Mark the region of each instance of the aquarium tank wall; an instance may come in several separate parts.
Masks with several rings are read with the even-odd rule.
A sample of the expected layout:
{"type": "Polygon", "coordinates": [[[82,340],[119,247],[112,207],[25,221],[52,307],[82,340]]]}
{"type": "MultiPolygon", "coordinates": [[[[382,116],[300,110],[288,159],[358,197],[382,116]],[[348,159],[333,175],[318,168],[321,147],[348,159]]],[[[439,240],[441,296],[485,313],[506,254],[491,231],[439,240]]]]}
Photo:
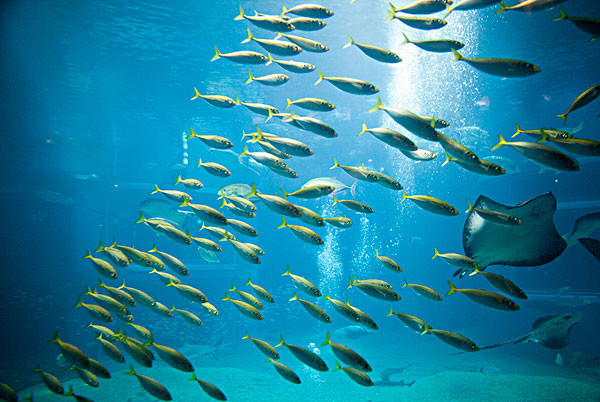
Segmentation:
{"type": "Polygon", "coordinates": [[[0,148],[2,172],[2,284],[0,288],[0,400],[56,401],[68,397],[81,401],[227,400],[238,401],[592,401],[600,399],[599,283],[600,273],[600,98],[600,3],[589,0],[473,0],[321,1],[316,4],[273,1],[51,1],[7,0],[0,7],[3,144],[0,148]]]}

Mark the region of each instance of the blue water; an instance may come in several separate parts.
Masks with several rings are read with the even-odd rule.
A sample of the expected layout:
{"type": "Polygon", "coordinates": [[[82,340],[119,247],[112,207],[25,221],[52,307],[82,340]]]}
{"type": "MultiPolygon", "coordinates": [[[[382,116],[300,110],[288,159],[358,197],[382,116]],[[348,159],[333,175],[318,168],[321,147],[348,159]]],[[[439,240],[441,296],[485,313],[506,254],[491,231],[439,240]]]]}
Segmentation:
{"type": "MultiPolygon", "coordinates": [[[[304,52],[290,59],[316,64],[326,76],[353,77],[371,82],[381,90],[377,95],[360,96],[343,93],[325,81],[314,86],[318,73],[292,74],[275,65],[249,67],[255,76],[284,72],[292,78],[282,87],[266,87],[254,82],[244,86],[248,67],[222,59],[210,63],[215,43],[223,53],[240,50],[265,51],[254,43],[241,45],[249,27],[256,37],[273,39],[274,34],[234,18],[238,13],[237,1],[184,1],[174,4],[146,1],[5,1],[0,8],[3,145],[0,149],[3,184],[0,381],[38,400],[53,400],[33,372],[36,362],[80,393],[99,401],[154,400],[131,378],[121,374],[129,367],[111,362],[103,354],[87,325],[91,319],[82,308],[71,309],[81,292],[97,283],[98,275],[83,255],[102,240],[149,250],[153,245],[180,258],[192,272],[183,282],[199,288],[220,311],[217,317],[210,316],[139,267],[119,268],[113,287],[125,283],[145,291],[159,302],[196,312],[205,324],[194,328],[179,317],[165,318],[142,306],[134,307],[135,322],[153,331],[155,342],[195,354],[223,338],[218,358],[199,354],[191,358],[198,376],[221,387],[230,400],[464,400],[475,395],[495,399],[477,387],[448,394],[443,389],[457,389],[441,373],[451,373],[459,385],[464,374],[483,371],[487,375],[541,376],[564,379],[574,375],[600,397],[597,381],[600,344],[598,338],[598,262],[580,244],[569,248],[551,263],[535,267],[492,266],[489,270],[507,276],[531,296],[517,312],[497,312],[456,294],[436,304],[400,287],[404,281],[426,285],[444,296],[455,268],[431,258],[433,251],[461,253],[466,203],[484,195],[510,206],[551,190],[559,204],[554,220],[559,233],[570,233],[577,217],[600,210],[597,157],[577,157],[581,169],[575,173],[544,170],[507,147],[491,152],[501,132],[508,140],[517,122],[522,128],[564,127],[558,117],[579,94],[600,81],[600,45],[567,21],[552,22],[559,10],[495,15],[496,7],[450,14],[448,25],[439,31],[417,31],[396,20],[386,23],[386,1],[323,1],[335,14],[322,31],[293,33],[323,42],[332,50],[321,54],[304,52]],[[218,208],[217,191],[230,183],[253,183],[265,194],[296,190],[312,177],[333,176],[349,186],[356,181],[340,169],[330,170],[334,157],[342,164],[370,168],[397,178],[409,194],[432,195],[454,205],[461,213],[455,217],[437,216],[401,199],[403,194],[366,181],[357,183],[356,199],[372,206],[376,213],[363,216],[336,204],[329,198],[295,201],[327,217],[343,215],[353,220],[351,229],[315,228],[326,244],[317,247],[300,242],[288,229],[276,230],[281,217],[258,202],[257,218],[247,220],[261,235],[252,241],[266,251],[259,266],[246,263],[225,243],[217,264],[204,262],[196,246],[184,247],[135,222],[142,201],[165,198],[150,194],[154,184],[169,190],[178,175],[200,179],[206,187],[191,194],[194,202],[218,208]],[[279,350],[283,360],[304,380],[299,386],[284,381],[250,342],[241,340],[244,330],[275,345],[281,332],[287,342],[318,349],[332,371],[336,363],[328,347],[321,347],[325,334],[353,324],[334,311],[326,301],[318,301],[334,322],[322,325],[290,299],[295,293],[289,277],[280,277],[287,265],[333,297],[354,304],[375,319],[380,329],[359,339],[337,338],[366,357],[373,367],[373,381],[384,368],[412,366],[393,380],[416,381],[414,387],[361,387],[339,372],[322,374],[306,368],[288,352],[279,350]],[[456,350],[432,337],[421,337],[388,314],[388,303],[347,288],[349,275],[387,280],[403,298],[393,310],[417,315],[436,328],[460,332],[482,347],[527,333],[536,317],[582,311],[583,320],[572,329],[570,349],[591,358],[587,364],[555,365],[556,352],[531,343],[467,355],[451,356],[456,350]],[[406,133],[382,111],[367,113],[379,94],[385,105],[443,118],[452,124],[442,132],[470,147],[481,159],[495,155],[509,173],[499,177],[478,176],[452,163],[445,166],[442,146],[407,134],[421,147],[437,153],[435,161],[416,163],[368,134],[356,137],[362,125],[389,127],[406,133]],[[194,86],[203,94],[218,94],[284,109],[287,98],[315,97],[331,101],[337,108],[329,114],[292,110],[321,119],[340,134],[333,140],[291,127],[277,119],[269,122],[241,106],[220,110],[199,99],[190,103],[194,86]],[[315,150],[314,156],[286,161],[300,176],[296,179],[285,178],[234,156],[243,150],[242,134],[256,129],[301,140],[315,150]],[[482,73],[446,54],[429,53],[401,41],[403,31],[412,39],[451,38],[466,43],[461,53],[467,57],[498,57],[525,60],[540,66],[543,72],[527,78],[504,79],[482,73]],[[47,344],[55,332],[110,368],[114,380],[102,380],[98,390],[87,387],[61,364],[56,346],[47,344]],[[220,300],[233,283],[242,290],[248,278],[270,291],[277,303],[265,307],[260,323],[243,316],[230,304],[220,300]],[[354,46],[344,49],[349,32],[356,41],[390,48],[404,59],[400,64],[383,64],[369,58],[354,46]],[[226,136],[236,145],[230,152],[212,150],[197,139],[184,140],[190,126],[198,133],[226,136]],[[199,158],[225,165],[233,172],[229,178],[217,178],[196,167],[199,158]],[[375,257],[375,249],[402,265],[401,275],[385,270],[375,257]]],[[[183,374],[157,360],[153,370],[133,364],[140,372],[166,384],[176,400],[209,398],[183,374]]],[[[565,127],[583,125],[575,136],[598,140],[597,101],[571,114],[565,127]]],[[[562,4],[570,15],[600,17],[600,3],[572,0],[562,4]]],[[[281,3],[269,0],[243,3],[246,12],[280,13],[281,3]]],[[[456,279],[457,286],[493,290],[483,278],[456,279]]],[[[206,236],[197,217],[189,216],[185,227],[195,236],[206,236]]],[[[570,387],[572,400],[585,400],[591,395],[570,387]]],[[[528,400],[509,390],[503,400],[528,400]]],[[[117,319],[108,326],[116,330],[122,323],[117,319]]]]}

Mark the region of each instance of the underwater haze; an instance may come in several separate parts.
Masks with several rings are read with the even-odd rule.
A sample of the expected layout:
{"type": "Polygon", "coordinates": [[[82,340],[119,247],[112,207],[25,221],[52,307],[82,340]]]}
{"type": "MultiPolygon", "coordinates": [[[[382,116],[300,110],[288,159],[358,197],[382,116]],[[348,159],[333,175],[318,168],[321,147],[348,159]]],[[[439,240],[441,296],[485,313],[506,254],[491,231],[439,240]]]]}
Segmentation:
{"type": "Polygon", "coordinates": [[[3,145],[0,149],[2,176],[2,281],[0,287],[0,400],[57,401],[67,397],[104,402],[231,400],[239,401],[600,401],[600,179],[600,9],[595,0],[437,1],[325,0],[313,5],[275,1],[123,1],[9,0],[0,4],[3,145]]]}

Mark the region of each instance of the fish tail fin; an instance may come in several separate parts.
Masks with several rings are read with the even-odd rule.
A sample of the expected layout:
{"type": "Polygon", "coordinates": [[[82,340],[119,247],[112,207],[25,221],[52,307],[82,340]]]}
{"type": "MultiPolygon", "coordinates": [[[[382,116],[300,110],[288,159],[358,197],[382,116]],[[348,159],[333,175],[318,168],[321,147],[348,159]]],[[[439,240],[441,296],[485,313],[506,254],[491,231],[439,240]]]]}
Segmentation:
{"type": "Polygon", "coordinates": [[[562,118],[564,123],[566,124],[567,118],[568,113],[562,113],[564,114],[559,114],[556,116],[562,118]]]}
{"type": "Polygon", "coordinates": [[[424,334],[430,333],[432,328],[425,326],[423,332],[422,330],[421,335],[426,335],[424,334]]]}
{"type": "Polygon", "coordinates": [[[332,206],[337,204],[338,202],[339,204],[339,201],[335,195],[332,195],[334,201],[332,205],[332,206]]]}
{"type": "Polygon", "coordinates": [[[145,217],[144,217],[142,212],[140,210],[140,218],[134,222],[137,223],[141,223],[146,221],[145,217]]]}
{"type": "Polygon", "coordinates": [[[395,18],[395,12],[393,8],[389,10],[388,13],[386,20],[388,22],[395,18]]]}
{"type": "Polygon", "coordinates": [[[355,197],[356,195],[356,189],[358,181],[356,179],[352,185],[351,184],[350,191],[352,196],[355,197]]]}
{"type": "Polygon", "coordinates": [[[352,288],[354,286],[354,282],[350,276],[349,277],[349,286],[346,288],[348,289],[352,288]]]}
{"type": "Polygon", "coordinates": [[[290,272],[290,270],[289,263],[286,267],[286,271],[282,274],[280,275],[282,276],[291,275],[290,272]]]}
{"type": "Polygon", "coordinates": [[[221,299],[223,301],[231,301],[231,300],[227,293],[225,291],[225,298],[221,299]]]}
{"type": "Polygon", "coordinates": [[[251,279],[249,276],[247,283],[246,282],[245,286],[250,286],[252,285],[251,280],[251,279]]]}
{"type": "Polygon", "coordinates": [[[180,207],[184,207],[190,205],[189,200],[188,198],[185,198],[183,202],[178,206],[180,207]]]}
{"type": "Polygon", "coordinates": [[[89,250],[90,249],[86,249],[86,255],[81,258],[92,258],[91,254],[89,250]]]}
{"type": "Polygon", "coordinates": [[[236,289],[235,284],[232,283],[232,288],[228,290],[231,291],[237,291],[237,287],[236,289]]]}
{"type": "Polygon", "coordinates": [[[379,258],[378,248],[377,250],[376,248],[376,258],[379,258]]]}
{"type": "Polygon", "coordinates": [[[226,229],[223,236],[219,241],[227,241],[231,240],[229,232],[226,229]]]}
{"type": "Polygon", "coordinates": [[[269,121],[274,115],[274,112],[273,114],[272,109],[269,109],[268,112],[268,116],[266,120],[265,119],[265,123],[269,121]]]}
{"type": "Polygon", "coordinates": [[[287,109],[292,105],[292,101],[288,98],[287,99],[287,106],[284,108],[287,109]]]}
{"type": "Polygon", "coordinates": [[[165,285],[168,287],[172,287],[176,285],[175,284],[172,279],[169,278],[169,283],[165,285]]]}
{"type": "Polygon", "coordinates": [[[411,43],[410,39],[407,36],[403,31],[402,36],[403,34],[403,39],[404,39],[402,43],[403,44],[411,43]]]}
{"type": "Polygon", "coordinates": [[[126,375],[130,375],[135,376],[136,374],[136,373],[132,365],[130,365],[130,370],[124,374],[126,375]]]}
{"type": "Polygon", "coordinates": [[[541,143],[539,142],[544,142],[548,141],[548,135],[545,129],[541,128],[540,130],[542,134],[542,137],[535,142],[541,143]]]}
{"type": "Polygon", "coordinates": [[[469,275],[469,276],[473,276],[477,274],[482,274],[480,273],[484,272],[479,269],[477,268],[473,270],[469,275]]]}
{"type": "Polygon", "coordinates": [[[334,164],[331,168],[330,166],[330,169],[334,169],[335,168],[340,167],[340,165],[336,159],[335,157],[334,160],[334,164]]]}
{"type": "Polygon", "coordinates": [[[154,268],[149,272],[148,273],[148,274],[152,274],[160,272],[159,271],[155,269],[157,268],[154,268]]]}
{"type": "Polygon", "coordinates": [[[239,8],[240,14],[233,19],[236,20],[243,20],[246,16],[246,15],[243,9],[241,4],[240,3],[239,8]]]}
{"type": "Polygon", "coordinates": [[[314,85],[316,85],[320,83],[325,77],[324,76],[320,70],[321,69],[317,69],[319,76],[318,80],[316,81],[314,85]]]}
{"type": "Polygon", "coordinates": [[[266,66],[270,65],[270,64],[275,61],[274,60],[272,56],[269,52],[267,52],[268,62],[267,60],[266,66]]]}
{"type": "Polygon", "coordinates": [[[191,138],[198,137],[198,133],[197,135],[196,133],[192,127],[190,125],[190,134],[186,135],[185,138],[187,139],[191,138]]]}
{"type": "Polygon", "coordinates": [[[105,248],[101,240],[99,240],[99,247],[93,252],[99,252],[104,250],[105,248]]]}
{"type": "Polygon", "coordinates": [[[244,145],[244,149],[243,152],[238,155],[240,157],[242,157],[248,154],[249,150],[248,152],[248,149],[246,145],[244,145]]]}
{"type": "Polygon", "coordinates": [[[257,133],[256,138],[252,138],[254,139],[250,142],[256,142],[260,141],[264,139],[264,134],[260,128],[258,126],[257,129],[257,133]]]}
{"type": "Polygon", "coordinates": [[[361,130],[357,135],[358,136],[360,136],[365,133],[368,129],[366,125],[366,124],[363,123],[362,125],[362,129],[361,130]]]}
{"type": "Polygon", "coordinates": [[[498,144],[497,144],[490,149],[493,151],[503,146],[509,144],[505,140],[501,134],[499,134],[499,140],[498,144]]]}
{"type": "Polygon", "coordinates": [[[252,74],[248,68],[248,73],[249,77],[245,82],[245,84],[247,84],[251,83],[255,79],[253,75],[252,74]]]}
{"type": "Polygon", "coordinates": [[[55,331],[53,337],[48,343],[56,343],[60,342],[59,334],[58,331],[55,331]]]}
{"type": "Polygon", "coordinates": [[[464,60],[464,57],[455,49],[451,49],[455,57],[454,61],[455,60],[464,60]]]}
{"type": "Polygon", "coordinates": [[[214,61],[220,58],[222,55],[216,46],[217,45],[213,45],[215,50],[215,55],[211,58],[210,62],[214,61]]]}
{"type": "Polygon", "coordinates": [[[242,44],[247,43],[254,39],[254,37],[251,32],[249,28],[247,30],[248,34],[248,38],[244,40],[241,42],[242,44]]]}
{"type": "Polygon", "coordinates": [[[326,294],[323,298],[323,300],[331,300],[330,296],[329,295],[327,291],[326,294]]]}
{"type": "Polygon", "coordinates": [[[34,372],[38,373],[41,372],[40,364],[38,362],[36,365],[36,369],[35,367],[34,372]]]}
{"type": "Polygon", "coordinates": [[[187,380],[188,381],[197,381],[197,376],[196,378],[195,372],[192,372],[192,378],[187,380]]]}
{"type": "Polygon", "coordinates": [[[517,122],[516,126],[516,130],[514,134],[513,134],[511,138],[513,138],[522,132],[523,132],[523,131],[517,122]]]}
{"type": "Polygon", "coordinates": [[[446,297],[450,295],[459,291],[450,281],[448,281],[449,287],[450,285],[450,290],[446,293],[446,297]]]}
{"type": "Polygon", "coordinates": [[[389,312],[386,316],[386,317],[394,315],[394,312],[392,307],[390,304],[389,308],[389,312]]]}
{"type": "Polygon", "coordinates": [[[375,111],[383,109],[382,108],[382,103],[380,97],[381,96],[378,96],[376,106],[374,106],[368,109],[367,112],[371,112],[375,111]]]}
{"type": "Polygon", "coordinates": [[[470,201],[467,198],[468,208],[465,212],[466,213],[468,213],[474,210],[472,209],[474,208],[470,201]]]}
{"type": "Polygon", "coordinates": [[[251,339],[251,338],[247,330],[245,330],[245,336],[240,339],[251,339]]]}
{"type": "Polygon", "coordinates": [[[328,330],[326,333],[326,337],[325,341],[321,344],[321,346],[325,346],[330,344],[331,343],[330,339],[330,335],[328,330]]]}
{"type": "Polygon", "coordinates": [[[434,247],[434,257],[433,255],[432,260],[440,256],[439,252],[438,252],[437,248],[434,247]]]}
{"type": "Polygon", "coordinates": [[[201,95],[197,89],[198,88],[194,87],[195,94],[196,95],[189,100],[194,100],[200,97],[201,97],[201,95]]]}
{"type": "Polygon", "coordinates": [[[280,15],[280,17],[286,16],[285,15],[288,11],[286,7],[283,4],[282,9],[282,13],[280,15]]]}
{"type": "Polygon", "coordinates": [[[341,369],[342,368],[338,361],[336,359],[335,364],[335,368],[331,371],[335,372],[341,369]]]}
{"type": "Polygon", "coordinates": [[[257,191],[255,183],[253,182],[251,185],[251,191],[248,195],[247,197],[252,197],[257,196],[257,191]]]}
{"type": "MultiPolygon", "coordinates": [[[[220,206],[220,208],[222,208],[227,204],[226,199],[223,195],[222,200],[222,202],[220,206]]],[[[202,227],[202,228],[206,227],[204,225],[204,221],[202,227]]]]}
{"type": "Polygon", "coordinates": [[[154,184],[154,191],[151,192],[151,194],[156,194],[154,193],[160,192],[160,190],[156,184],[154,184]]]}
{"type": "Polygon", "coordinates": [[[177,178],[174,184],[175,185],[180,184],[178,183],[182,182],[182,178],[180,174],[179,175],[178,173],[177,178]]]}
{"type": "Polygon", "coordinates": [[[100,287],[106,287],[106,286],[102,280],[100,279],[98,279],[98,283],[97,286],[100,287]]]}
{"type": "Polygon", "coordinates": [[[499,14],[504,12],[508,10],[508,7],[505,3],[501,1],[499,5],[500,5],[501,8],[495,12],[497,13],[495,14],[499,14]]]}
{"type": "Polygon", "coordinates": [[[406,287],[407,285],[408,287],[408,283],[405,277],[404,279],[404,285],[403,283],[402,288],[406,287]]]}
{"type": "Polygon", "coordinates": [[[288,300],[291,301],[299,300],[298,295],[296,290],[294,297],[288,300]]]}
{"type": "Polygon", "coordinates": [[[446,151],[445,150],[446,159],[442,164],[443,167],[451,161],[457,161],[457,159],[451,157],[450,154],[446,151]]]}
{"type": "Polygon", "coordinates": [[[444,16],[443,15],[442,20],[446,20],[446,19],[449,15],[454,9],[455,8],[450,5],[447,5],[448,10],[444,16]]]}
{"type": "Polygon", "coordinates": [[[77,308],[81,306],[83,306],[83,302],[81,296],[78,296],[78,300],[76,304],[73,307],[73,309],[77,308]]]}
{"type": "Polygon", "coordinates": [[[349,41],[345,46],[344,44],[343,48],[347,48],[351,46],[351,45],[355,43],[355,42],[349,33],[348,38],[349,36],[349,41]]]}
{"type": "Polygon", "coordinates": [[[280,332],[280,342],[277,344],[273,346],[276,347],[284,346],[286,345],[283,338],[282,334],[280,332]]]}
{"type": "Polygon", "coordinates": [[[72,385],[69,385],[68,390],[64,395],[64,396],[69,397],[73,397],[74,395],[72,387],[72,385]]]}
{"type": "Polygon", "coordinates": [[[408,197],[405,192],[403,188],[402,193],[402,198],[400,202],[402,202],[406,199],[408,198],[408,197]]]}
{"type": "Polygon", "coordinates": [[[282,198],[287,199],[289,195],[290,194],[284,191],[284,190],[280,188],[281,193],[282,192],[284,196],[284,197],[282,198]]]}
{"type": "Polygon", "coordinates": [[[235,103],[239,105],[239,104],[243,103],[242,102],[238,95],[236,95],[235,98],[235,103]]]}

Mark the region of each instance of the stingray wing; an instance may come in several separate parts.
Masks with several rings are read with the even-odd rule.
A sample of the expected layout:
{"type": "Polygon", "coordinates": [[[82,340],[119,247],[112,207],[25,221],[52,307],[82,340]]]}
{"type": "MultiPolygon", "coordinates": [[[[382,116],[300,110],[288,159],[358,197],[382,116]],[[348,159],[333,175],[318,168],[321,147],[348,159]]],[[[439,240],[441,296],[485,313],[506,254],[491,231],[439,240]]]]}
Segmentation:
{"type": "Polygon", "coordinates": [[[489,209],[512,215],[522,220],[523,224],[511,226],[502,225],[487,221],[480,217],[476,212],[472,212],[468,215],[463,232],[463,245],[466,255],[474,259],[484,266],[497,264],[515,266],[536,266],[545,264],[557,258],[566,248],[566,243],[556,230],[553,219],[556,208],[556,200],[553,194],[549,192],[541,195],[512,207],[501,204],[485,196],[480,196],[475,204],[477,208],[489,209]]]}

